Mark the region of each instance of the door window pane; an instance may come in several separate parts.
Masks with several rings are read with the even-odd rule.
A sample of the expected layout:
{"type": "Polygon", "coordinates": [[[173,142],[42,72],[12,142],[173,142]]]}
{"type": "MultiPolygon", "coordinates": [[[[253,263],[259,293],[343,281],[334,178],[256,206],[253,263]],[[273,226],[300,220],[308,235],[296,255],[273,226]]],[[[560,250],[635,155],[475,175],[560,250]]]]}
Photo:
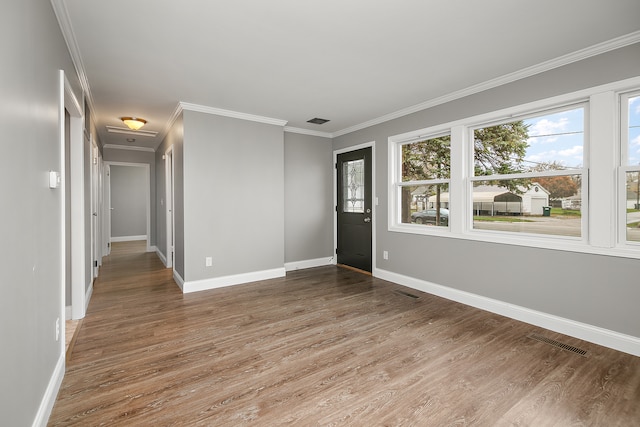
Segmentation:
{"type": "Polygon", "coordinates": [[[365,170],[364,159],[357,159],[359,160],[348,161],[343,163],[342,179],[343,185],[342,192],[343,204],[342,202],[343,212],[360,213],[364,213],[365,181],[365,170]]]}

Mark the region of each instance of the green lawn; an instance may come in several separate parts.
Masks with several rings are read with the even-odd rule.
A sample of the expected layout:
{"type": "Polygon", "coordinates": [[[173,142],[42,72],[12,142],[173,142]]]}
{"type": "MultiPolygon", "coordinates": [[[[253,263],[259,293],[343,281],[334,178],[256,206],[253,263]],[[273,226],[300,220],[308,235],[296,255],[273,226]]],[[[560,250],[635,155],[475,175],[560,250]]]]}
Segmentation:
{"type": "Polygon", "coordinates": [[[629,208],[627,208],[627,213],[640,212],[640,210],[629,208]]]}
{"type": "Polygon", "coordinates": [[[577,217],[581,217],[581,211],[579,210],[571,210],[559,208],[552,207],[551,210],[551,216],[564,216],[577,217]]]}

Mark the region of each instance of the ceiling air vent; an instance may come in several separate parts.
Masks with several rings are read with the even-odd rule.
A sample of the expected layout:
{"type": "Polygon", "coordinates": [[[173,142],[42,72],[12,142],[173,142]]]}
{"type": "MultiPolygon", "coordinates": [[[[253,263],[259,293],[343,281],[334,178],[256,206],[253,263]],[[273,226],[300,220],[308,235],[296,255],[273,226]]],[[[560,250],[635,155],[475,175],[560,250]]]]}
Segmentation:
{"type": "Polygon", "coordinates": [[[311,123],[321,125],[329,121],[330,120],[319,118],[314,118],[309,120],[306,122],[311,123]]]}

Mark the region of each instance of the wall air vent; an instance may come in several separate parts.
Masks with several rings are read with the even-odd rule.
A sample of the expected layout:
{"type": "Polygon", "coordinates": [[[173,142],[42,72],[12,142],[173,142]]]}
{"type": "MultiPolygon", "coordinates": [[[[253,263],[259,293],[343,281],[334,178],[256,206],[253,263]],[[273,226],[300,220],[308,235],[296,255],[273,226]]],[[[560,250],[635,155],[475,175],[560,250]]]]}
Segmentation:
{"type": "Polygon", "coordinates": [[[329,121],[330,120],[319,118],[314,118],[309,120],[306,122],[311,123],[321,125],[329,121]]]}

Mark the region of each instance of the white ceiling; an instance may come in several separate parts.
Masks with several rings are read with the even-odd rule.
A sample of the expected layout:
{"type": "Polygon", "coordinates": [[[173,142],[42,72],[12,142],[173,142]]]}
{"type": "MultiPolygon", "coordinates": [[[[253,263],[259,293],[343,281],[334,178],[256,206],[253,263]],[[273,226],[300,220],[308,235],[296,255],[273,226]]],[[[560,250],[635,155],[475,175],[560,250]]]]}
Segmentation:
{"type": "Polygon", "coordinates": [[[611,48],[640,41],[640,0],[538,0],[534,1],[496,0],[328,0],[311,2],[307,0],[52,0],[84,85],[88,87],[101,143],[155,148],[160,144],[179,102],[284,120],[290,128],[337,135],[371,122],[393,116],[455,93],[467,93],[499,81],[540,71],[611,48]],[[106,126],[122,127],[121,116],[138,116],[149,120],[143,130],[159,132],[155,137],[107,132],[106,126]],[[314,116],[331,120],[322,126],[306,123],[314,116]]]}

